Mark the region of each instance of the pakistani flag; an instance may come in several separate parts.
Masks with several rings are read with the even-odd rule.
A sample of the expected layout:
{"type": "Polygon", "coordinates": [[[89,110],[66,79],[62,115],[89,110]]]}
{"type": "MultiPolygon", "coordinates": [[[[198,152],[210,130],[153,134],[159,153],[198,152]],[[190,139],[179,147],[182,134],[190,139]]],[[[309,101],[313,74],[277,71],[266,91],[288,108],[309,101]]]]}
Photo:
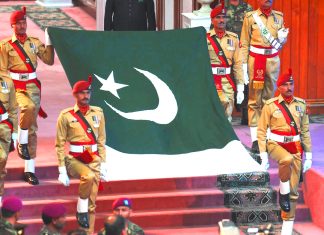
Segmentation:
{"type": "Polygon", "coordinates": [[[93,79],[91,104],[103,108],[106,119],[107,143],[107,159],[111,180],[197,176],[204,176],[231,173],[249,172],[259,170],[260,166],[253,160],[238,139],[224,114],[224,110],[218,98],[213,81],[206,41],[205,30],[201,28],[155,32],[115,32],[77,31],[54,28],[49,28],[49,34],[72,87],[78,80],[86,80],[88,75],[92,73],[93,79]]]}

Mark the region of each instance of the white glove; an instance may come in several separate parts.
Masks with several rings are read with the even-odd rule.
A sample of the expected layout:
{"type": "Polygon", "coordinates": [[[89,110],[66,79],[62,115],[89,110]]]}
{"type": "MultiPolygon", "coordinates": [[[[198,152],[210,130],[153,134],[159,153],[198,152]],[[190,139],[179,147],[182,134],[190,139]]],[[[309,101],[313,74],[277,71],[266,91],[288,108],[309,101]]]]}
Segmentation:
{"type": "Polygon", "coordinates": [[[268,153],[266,152],[262,152],[260,153],[261,163],[261,167],[265,170],[267,170],[269,168],[268,153]]]}
{"type": "Polygon", "coordinates": [[[288,35],[289,31],[289,28],[281,28],[278,32],[278,39],[280,43],[283,43],[286,39],[288,35]]]}
{"type": "Polygon", "coordinates": [[[100,179],[106,182],[108,182],[108,164],[106,162],[102,162],[100,166],[100,179]]]}
{"type": "Polygon", "coordinates": [[[249,84],[249,81],[248,70],[246,62],[245,64],[242,64],[243,70],[244,83],[245,85],[249,84]]]}
{"type": "Polygon", "coordinates": [[[68,186],[70,185],[70,181],[68,175],[67,176],[67,171],[65,166],[60,166],[62,167],[58,167],[59,173],[58,181],[60,181],[64,186],[68,186]]]}
{"type": "Polygon", "coordinates": [[[243,94],[244,90],[244,85],[239,84],[238,86],[237,84],[237,104],[241,104],[243,102],[244,98],[244,92],[243,94]]]}
{"type": "Polygon", "coordinates": [[[305,156],[306,160],[304,162],[303,169],[303,173],[304,173],[310,169],[312,165],[312,154],[311,152],[307,152],[305,153],[306,157],[305,156]]]}
{"type": "Polygon", "coordinates": [[[45,30],[45,45],[52,45],[52,43],[48,34],[47,27],[45,30]]]}
{"type": "Polygon", "coordinates": [[[17,133],[12,133],[12,138],[15,149],[17,145],[17,141],[18,135],[17,133]]]}

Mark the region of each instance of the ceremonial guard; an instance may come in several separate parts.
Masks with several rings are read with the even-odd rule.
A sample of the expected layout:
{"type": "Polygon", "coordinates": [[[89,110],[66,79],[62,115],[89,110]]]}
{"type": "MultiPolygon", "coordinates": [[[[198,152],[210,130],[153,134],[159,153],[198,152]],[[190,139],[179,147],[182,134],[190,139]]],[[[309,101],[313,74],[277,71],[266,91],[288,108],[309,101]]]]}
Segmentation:
{"type": "Polygon", "coordinates": [[[241,50],[244,75],[245,80],[249,80],[248,120],[250,128],[252,144],[252,152],[259,153],[257,138],[257,126],[261,111],[265,101],[273,97],[280,68],[280,59],[278,54],[286,40],[289,30],[284,28],[283,14],[272,9],[273,0],[258,0],[259,8],[255,11],[246,13],[243,24],[240,41],[242,46],[241,50]]]}
{"type": "Polygon", "coordinates": [[[61,204],[48,204],[43,207],[42,212],[42,218],[44,225],[41,230],[39,234],[40,235],[60,235],[65,225],[66,221],[66,208],[61,204]]]}
{"type": "Polygon", "coordinates": [[[95,220],[95,205],[100,179],[107,181],[107,170],[105,145],[106,141],[105,120],[103,112],[101,108],[89,105],[89,101],[91,94],[91,83],[92,79],[90,75],[88,81],[79,81],[73,85],[73,94],[76,100],[76,106],[63,110],[60,114],[57,122],[56,149],[59,165],[59,176],[58,180],[66,186],[69,186],[69,179],[67,172],[73,177],[80,179],[79,192],[79,196],[77,204],[77,212],[76,216],[80,227],[87,228],[89,234],[93,233],[95,220]],[[68,141],[70,150],[68,154],[65,154],[65,145],[68,141]]]}
{"type": "Polygon", "coordinates": [[[50,66],[54,63],[54,49],[51,45],[46,29],[45,32],[46,46],[37,38],[26,35],[27,28],[26,15],[26,9],[24,6],[23,9],[12,13],[10,19],[10,23],[14,32],[13,36],[2,41],[0,57],[1,62],[0,73],[9,75],[13,81],[16,91],[16,97],[20,112],[18,132],[18,144],[17,150],[20,157],[25,160],[24,180],[33,185],[40,184],[35,174],[35,162],[37,143],[37,114],[44,118],[48,117],[40,106],[41,86],[36,74],[37,62],[37,57],[50,66]]]}
{"type": "Polygon", "coordinates": [[[296,207],[298,196],[298,187],[301,176],[303,152],[305,155],[305,159],[303,169],[304,172],[311,168],[312,162],[311,141],[309,129],[309,121],[306,109],[306,105],[304,100],[293,96],[294,86],[294,82],[291,70],[287,74],[283,74],[277,81],[277,85],[280,92],[279,96],[266,101],[262,111],[258,126],[258,140],[262,162],[261,164],[266,170],[269,166],[268,159],[268,154],[278,163],[280,183],[279,196],[279,203],[282,211],[281,216],[283,220],[282,235],[291,235],[292,233],[296,207]],[[270,129],[269,138],[267,142],[267,129],[270,129]]]}
{"type": "Polygon", "coordinates": [[[3,235],[18,235],[17,230],[16,232],[15,226],[17,222],[19,217],[19,213],[21,210],[23,205],[21,199],[18,198],[14,196],[9,196],[3,200],[1,208],[1,213],[2,217],[0,219],[0,234],[3,235]]]}
{"type": "Polygon", "coordinates": [[[210,15],[214,28],[207,33],[207,42],[214,80],[220,100],[225,110],[225,115],[231,123],[232,117],[232,113],[234,106],[234,93],[237,89],[237,103],[240,104],[244,99],[244,85],[242,63],[240,55],[239,40],[237,34],[225,30],[226,24],[226,12],[223,4],[222,4],[215,7],[212,11],[210,15]]]}
{"type": "Polygon", "coordinates": [[[0,136],[0,204],[4,191],[4,180],[7,172],[6,167],[7,160],[9,152],[14,150],[15,143],[17,140],[17,106],[15,91],[14,85],[11,79],[0,74],[0,136]]]}

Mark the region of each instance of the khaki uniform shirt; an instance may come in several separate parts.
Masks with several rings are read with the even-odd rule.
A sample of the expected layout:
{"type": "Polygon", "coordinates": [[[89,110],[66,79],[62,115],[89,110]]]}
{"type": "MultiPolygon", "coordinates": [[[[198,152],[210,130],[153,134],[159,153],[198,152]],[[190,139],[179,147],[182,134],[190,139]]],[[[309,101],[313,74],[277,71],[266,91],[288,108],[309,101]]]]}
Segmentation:
{"type": "MultiPolygon", "coordinates": [[[[261,116],[259,120],[258,129],[258,140],[260,152],[266,152],[266,136],[267,128],[270,128],[271,131],[275,130],[277,131],[290,132],[291,130],[290,125],[288,125],[281,111],[275,103],[274,103],[277,99],[280,103],[285,101],[281,95],[280,96],[267,100],[262,110],[261,116]]],[[[293,101],[289,104],[285,103],[293,117],[298,129],[301,139],[301,143],[305,152],[311,152],[311,141],[309,129],[309,120],[308,115],[306,111],[306,104],[304,100],[296,97],[294,97],[293,101]]]]}
{"type": "Polygon", "coordinates": [[[14,228],[14,226],[12,224],[5,220],[1,218],[0,219],[0,234],[3,235],[18,235],[18,234],[14,228]]]}
{"type": "Polygon", "coordinates": [[[52,232],[48,229],[46,225],[44,225],[39,233],[39,235],[62,235],[58,232],[52,232]]]}
{"type": "MultiPolygon", "coordinates": [[[[73,109],[76,113],[79,109],[77,105],[73,106],[75,107],[68,108],[62,111],[59,116],[57,123],[57,130],[56,141],[55,145],[59,163],[59,166],[65,166],[64,160],[66,155],[65,152],[65,142],[87,142],[91,141],[85,132],[81,125],[69,111],[73,109]]],[[[97,141],[99,157],[102,159],[102,162],[105,162],[106,158],[105,141],[106,143],[105,120],[104,115],[102,109],[91,105],[84,117],[90,125],[96,137],[97,141]]]]}
{"type": "MultiPolygon", "coordinates": [[[[237,34],[227,31],[226,30],[224,36],[220,39],[216,37],[219,43],[225,54],[228,64],[233,67],[232,68],[234,76],[236,83],[236,85],[242,84],[243,86],[244,82],[242,66],[242,62],[240,52],[239,40],[237,34]]],[[[220,60],[209,40],[207,38],[207,42],[210,59],[211,64],[215,64],[218,65],[222,64],[220,60]]],[[[214,29],[212,29],[207,33],[209,33],[212,38],[216,34],[214,29]]]]}
{"type": "Polygon", "coordinates": [[[13,126],[14,132],[17,132],[18,123],[17,122],[17,108],[18,108],[16,100],[16,94],[14,86],[12,80],[6,77],[0,77],[0,100],[8,113],[9,117],[9,120],[12,122],[13,126]]]}
{"type": "MultiPolygon", "coordinates": [[[[10,45],[9,40],[11,39],[14,43],[17,39],[14,34],[11,38],[7,38],[1,42],[1,49],[0,58],[1,62],[0,71],[2,73],[6,73],[11,70],[22,71],[26,71],[27,73],[27,68],[25,64],[19,56],[15,49],[10,45]]],[[[35,68],[37,68],[37,57],[41,59],[45,64],[52,65],[54,62],[54,53],[50,47],[43,44],[38,38],[32,37],[27,37],[27,39],[23,45],[24,50],[31,60],[35,68]]]]}
{"type": "Polygon", "coordinates": [[[260,46],[267,47],[271,46],[267,39],[262,36],[259,28],[252,15],[256,12],[259,16],[266,27],[274,38],[278,38],[278,31],[284,27],[283,13],[273,10],[271,14],[268,18],[262,13],[260,9],[257,10],[246,13],[243,23],[240,40],[242,46],[241,50],[242,56],[242,63],[247,63],[248,59],[250,45],[255,45],[260,46]]]}

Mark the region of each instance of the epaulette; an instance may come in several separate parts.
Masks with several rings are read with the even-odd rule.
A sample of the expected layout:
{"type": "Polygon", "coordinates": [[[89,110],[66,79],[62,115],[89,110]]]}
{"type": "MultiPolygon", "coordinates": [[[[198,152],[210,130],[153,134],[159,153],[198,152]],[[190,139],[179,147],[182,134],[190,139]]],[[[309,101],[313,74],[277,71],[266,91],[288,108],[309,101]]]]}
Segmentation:
{"type": "Polygon", "coordinates": [[[71,107],[67,108],[61,111],[61,115],[62,114],[66,113],[74,109],[74,107],[71,107]]]}
{"type": "Polygon", "coordinates": [[[303,99],[298,97],[294,97],[296,100],[302,103],[306,104],[306,101],[303,99]]]}
{"type": "Polygon", "coordinates": [[[272,98],[266,101],[266,104],[270,104],[279,99],[277,98],[279,97],[276,97],[272,98]]]}
{"type": "Polygon", "coordinates": [[[238,35],[235,33],[228,31],[226,31],[228,34],[234,37],[238,38],[238,35]]]}
{"type": "Polygon", "coordinates": [[[250,11],[246,13],[245,16],[246,17],[248,18],[249,17],[253,15],[256,11],[250,11]]]}
{"type": "Polygon", "coordinates": [[[102,108],[101,108],[97,106],[90,106],[90,108],[100,112],[103,112],[102,108]]]}
{"type": "Polygon", "coordinates": [[[30,39],[40,40],[39,39],[38,37],[28,36],[30,39]]]}
{"type": "Polygon", "coordinates": [[[272,11],[272,12],[278,15],[283,16],[283,13],[279,11],[273,10],[272,11]]]}
{"type": "Polygon", "coordinates": [[[8,42],[9,42],[9,39],[10,41],[12,37],[7,37],[9,38],[6,38],[0,41],[0,44],[1,46],[8,42]]]}

